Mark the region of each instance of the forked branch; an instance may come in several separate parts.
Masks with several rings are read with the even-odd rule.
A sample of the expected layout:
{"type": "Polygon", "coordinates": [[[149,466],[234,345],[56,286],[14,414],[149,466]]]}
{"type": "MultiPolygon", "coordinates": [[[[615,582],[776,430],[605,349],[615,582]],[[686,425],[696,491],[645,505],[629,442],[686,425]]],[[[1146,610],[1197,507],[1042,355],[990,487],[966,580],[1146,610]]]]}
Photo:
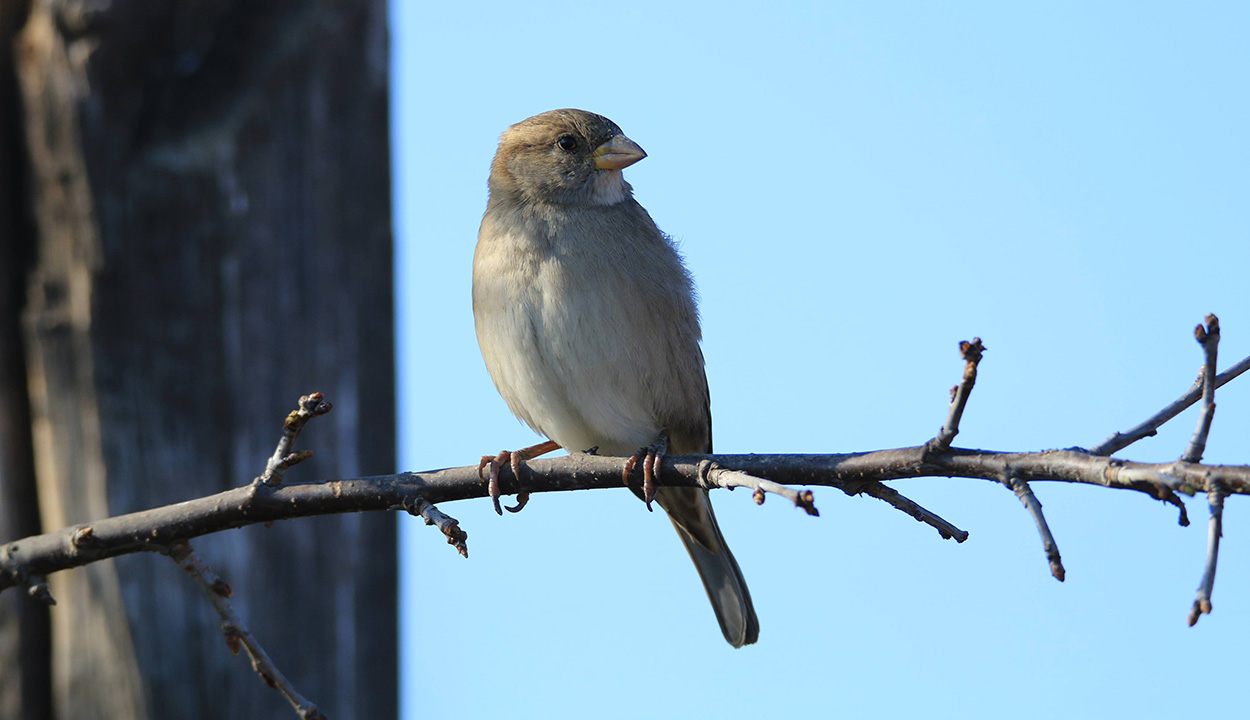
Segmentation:
{"type": "MultiPolygon", "coordinates": [[[[926,477],[965,477],[1005,484],[1014,491],[1034,519],[1053,574],[1061,581],[1065,574],[1058,550],[1031,485],[1040,482],[1078,483],[1139,492],[1179,508],[1181,525],[1189,524],[1180,495],[1206,494],[1211,509],[1206,569],[1189,621],[1210,610],[1225,498],[1250,494],[1250,466],[1201,464],[1213,417],[1215,388],[1250,368],[1250,357],[1217,376],[1218,319],[1211,315],[1197,333],[1205,358],[1201,392],[1191,392],[1128,433],[1116,434],[1095,448],[1033,452],[1000,452],[953,447],[984,349],[979,340],[960,344],[965,373],[953,392],[947,418],[937,436],[922,445],[870,452],[814,455],[679,455],[658,457],[653,483],[665,486],[749,488],[757,502],[768,494],[781,495],[810,515],[817,515],[811,490],[789,486],[824,486],[877,498],[936,529],[943,537],[964,541],[969,534],[882,483],[891,480],[926,477]],[[1200,396],[1205,406],[1193,439],[1180,459],[1167,463],[1142,463],[1108,457],[1110,453],[1152,432],[1200,396]]],[[[502,463],[491,483],[482,482],[477,465],[424,472],[284,485],[281,473],[307,455],[291,447],[308,420],[330,409],[321,394],[302,397],[299,408],[288,417],[281,439],[264,472],[255,482],[213,496],[70,527],[8,543],[0,554],[0,590],[21,585],[49,602],[44,575],[124,554],[145,551],[167,552],[194,566],[182,544],[195,537],[252,524],[290,518],[346,512],[404,510],[439,528],[450,544],[467,557],[466,532],[434,504],[487,496],[620,487],[624,459],[579,453],[560,458],[530,461],[519,479],[509,463],[502,463]]],[[[299,698],[291,701],[300,713],[315,712],[310,703],[299,698]]],[[[276,671],[261,673],[266,679],[281,676],[276,671]]]]}

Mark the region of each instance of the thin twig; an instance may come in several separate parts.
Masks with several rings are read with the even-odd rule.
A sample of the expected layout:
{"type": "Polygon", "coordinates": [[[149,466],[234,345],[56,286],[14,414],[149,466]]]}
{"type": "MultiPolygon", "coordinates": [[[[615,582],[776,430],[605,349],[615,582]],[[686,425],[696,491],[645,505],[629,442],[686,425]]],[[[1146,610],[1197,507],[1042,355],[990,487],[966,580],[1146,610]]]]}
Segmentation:
{"type": "Polygon", "coordinates": [[[1216,407],[1215,400],[1215,381],[1217,356],[1220,334],[1218,317],[1209,313],[1206,317],[1206,327],[1199,325],[1195,327],[1195,338],[1203,348],[1205,359],[1203,374],[1203,405],[1195,432],[1181,460],[1185,462],[1198,463],[1204,454],[1207,440],[1216,407]]]}
{"type": "Polygon", "coordinates": [[[775,482],[739,471],[720,467],[710,464],[704,476],[711,486],[732,489],[736,487],[742,487],[752,490],[753,501],[759,505],[763,505],[767,492],[784,497],[811,516],[820,516],[814,504],[814,496],[811,490],[797,490],[775,482]]]}
{"type": "Polygon", "coordinates": [[[326,716],[298,692],[277,667],[248,630],[227,600],[232,594],[230,586],[212,572],[194,552],[188,543],[182,542],[169,548],[168,553],[173,560],[197,582],[222,620],[222,627],[226,641],[232,652],[237,655],[240,649],[245,649],[252,661],[253,668],[267,685],[280,691],[296,711],[301,720],[327,720],[326,716]]]}
{"type": "Polygon", "coordinates": [[[314,417],[325,414],[333,408],[332,404],[324,401],[323,393],[316,392],[300,398],[297,409],[288,414],[284,422],[283,432],[274,453],[270,458],[262,475],[256,478],[255,482],[271,487],[281,486],[282,476],[286,469],[307,459],[313,455],[311,451],[292,452],[292,446],[307,422],[314,417]]]}
{"type": "Polygon", "coordinates": [[[947,419],[937,435],[925,445],[929,452],[940,453],[948,449],[959,431],[959,424],[968,399],[976,381],[978,365],[986,348],[979,337],[970,342],[962,340],[959,346],[961,356],[966,363],[960,384],[952,389],[947,419]]]}
{"type": "Polygon", "coordinates": [[[453,546],[464,558],[468,559],[467,542],[467,532],[461,529],[457,520],[443,513],[431,503],[420,497],[416,497],[412,503],[405,503],[403,507],[409,513],[423,518],[426,524],[436,526],[447,538],[447,542],[453,546]]]}
{"type": "Polygon", "coordinates": [[[1055,541],[1042,511],[1042,505],[1035,495],[1027,482],[1009,474],[1003,483],[1013,491],[1033,518],[1037,527],[1052,574],[1058,581],[1063,582],[1065,578],[1065,570],[1055,541]]]}
{"type": "MultiPolygon", "coordinates": [[[[959,347],[961,358],[966,362],[960,384],[951,388],[951,398],[947,417],[938,434],[923,446],[924,457],[944,453],[949,450],[954,439],[958,435],[961,418],[977,378],[977,368],[986,348],[978,336],[970,342],[961,340],[959,347]]],[[[935,528],[943,539],[953,539],[962,544],[969,534],[877,480],[863,486],[860,491],[885,502],[916,519],[935,528]]]]}
{"type": "MultiPolygon", "coordinates": [[[[1154,415],[1133,428],[1123,433],[1117,432],[1089,450],[1092,455],[1108,456],[1144,438],[1156,435],[1158,428],[1194,404],[1203,396],[1205,370],[1186,393],[1154,415]]],[[[1216,377],[1216,388],[1220,387],[1244,373],[1250,370],[1250,356],[1248,356],[1216,377]]]]}
{"type": "Polygon", "coordinates": [[[1188,616],[1188,625],[1192,627],[1198,620],[1201,614],[1210,614],[1212,610],[1211,600],[1217,565],[1220,540],[1222,536],[1222,518],[1225,496],[1221,488],[1215,487],[1208,494],[1208,498],[1210,514],[1208,538],[1208,548],[1203,577],[1198,590],[1196,598],[1188,616]]]}
{"type": "Polygon", "coordinates": [[[892,488],[880,482],[872,482],[864,486],[860,492],[883,501],[919,521],[932,527],[937,530],[943,539],[954,539],[959,543],[964,542],[969,536],[968,532],[964,531],[901,494],[892,488]]]}

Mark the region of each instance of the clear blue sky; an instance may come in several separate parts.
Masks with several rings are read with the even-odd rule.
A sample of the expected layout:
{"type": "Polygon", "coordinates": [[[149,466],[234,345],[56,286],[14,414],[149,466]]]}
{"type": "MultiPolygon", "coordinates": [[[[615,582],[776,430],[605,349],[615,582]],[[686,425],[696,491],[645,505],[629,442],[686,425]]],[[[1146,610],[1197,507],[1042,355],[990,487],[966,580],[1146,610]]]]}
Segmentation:
{"type": "MultiPolygon", "coordinates": [[[[1210,311],[1222,319],[1221,368],[1250,354],[1250,42],[1245,3],[874,3],[437,3],[393,2],[393,117],[401,383],[401,470],[467,465],[481,455],[537,442],[498,397],[477,352],[470,306],[470,265],[497,136],[507,125],[547,109],[576,106],[612,117],[650,156],[625,172],[645,208],[679,243],[699,286],[717,447],[720,452],[844,452],[920,444],[939,428],[960,370],[956,342],[979,335],[989,348],[957,445],[1010,451],[1090,445],[1145,418],[1190,387],[1202,360],[1191,329],[1210,311]]],[[[1135,493],[1036,483],[1069,573],[1066,584],[1051,579],[1033,523],[1011,492],[980,480],[918,479],[893,485],[972,533],[960,546],[876,501],[817,488],[818,520],[774,500],[757,508],[745,493],[714,493],[721,524],[749,582],[762,625],[759,644],[735,652],[722,639],[695,572],[668,523],[622,490],[536,496],[523,513],[496,518],[486,499],[444,506],[470,534],[468,562],[417,521],[403,522],[403,717],[517,718],[850,717],[1012,718],[1231,717],[1244,712],[1244,639],[1250,635],[1250,500],[1231,499],[1212,616],[1185,627],[1205,553],[1206,501],[1191,500],[1192,528],[1180,528],[1170,507],[1135,493]]],[[[1221,390],[1207,461],[1250,464],[1250,376],[1221,390]]],[[[1197,419],[1193,410],[1120,456],[1162,462],[1180,455],[1197,419]]]]}

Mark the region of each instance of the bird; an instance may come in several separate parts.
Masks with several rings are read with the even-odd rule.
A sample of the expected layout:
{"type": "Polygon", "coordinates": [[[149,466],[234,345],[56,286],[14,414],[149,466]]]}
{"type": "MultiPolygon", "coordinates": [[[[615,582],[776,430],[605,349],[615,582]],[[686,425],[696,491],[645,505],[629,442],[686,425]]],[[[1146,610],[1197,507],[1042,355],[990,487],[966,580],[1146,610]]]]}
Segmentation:
{"type": "Polygon", "coordinates": [[[653,474],[665,453],[712,453],[710,402],[693,281],[676,247],[635,198],[621,171],[647,155],[608,118],[576,108],[543,112],[511,126],[502,133],[489,175],[489,196],[473,258],[472,299],[476,334],[487,370],[511,412],[548,441],[521,450],[483,457],[478,473],[488,470],[498,513],[498,466],[509,462],[516,477],[522,462],[554,449],[626,457],[625,478],[642,459],[645,483],[630,488],[650,505],[652,497],[665,510],[695,564],[726,640],[734,647],[755,643],[759,632],[758,620],[742,573],[721,532],[706,488],[653,487],[653,474]]]}

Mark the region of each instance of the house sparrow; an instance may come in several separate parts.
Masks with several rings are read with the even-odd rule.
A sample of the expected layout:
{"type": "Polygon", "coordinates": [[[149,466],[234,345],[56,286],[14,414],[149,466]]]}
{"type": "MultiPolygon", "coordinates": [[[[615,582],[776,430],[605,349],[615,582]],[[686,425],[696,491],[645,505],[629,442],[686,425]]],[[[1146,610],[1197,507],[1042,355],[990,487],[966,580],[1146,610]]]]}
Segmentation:
{"type": "Polygon", "coordinates": [[[511,461],[514,473],[523,461],[561,446],[571,452],[595,449],[602,455],[632,456],[624,471],[627,478],[636,461],[643,458],[645,483],[641,495],[649,504],[652,496],[665,509],[696,565],[727,641],[736,648],[757,641],[758,622],[744,578],[717,525],[707,489],[652,486],[652,475],[666,449],[678,454],[712,452],[709,394],[699,342],[701,336],[692,281],[676,249],[634,197],[621,171],[647,155],[608,118],[581,110],[565,109],[542,113],[511,126],[502,134],[489,176],[489,199],[480,230],[473,265],[473,306],[477,337],[488,372],[511,410],[528,425],[551,440],[524,450],[483,459],[482,468],[489,467],[496,499],[498,464],[511,461]]]}

